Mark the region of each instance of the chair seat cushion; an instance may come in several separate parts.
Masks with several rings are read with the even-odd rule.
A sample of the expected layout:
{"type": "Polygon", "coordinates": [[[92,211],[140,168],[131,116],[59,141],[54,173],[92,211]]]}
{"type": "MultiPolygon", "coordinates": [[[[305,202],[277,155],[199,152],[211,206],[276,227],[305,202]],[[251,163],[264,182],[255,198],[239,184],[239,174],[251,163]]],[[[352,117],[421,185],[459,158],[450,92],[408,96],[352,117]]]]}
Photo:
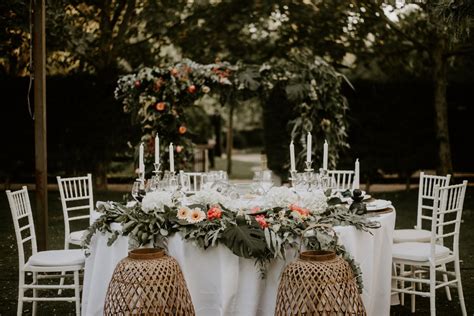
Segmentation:
{"type": "MultiPolygon", "coordinates": [[[[395,259],[399,259],[406,260],[423,262],[429,260],[431,253],[431,243],[415,242],[408,242],[402,243],[394,244],[392,250],[392,257],[395,259]]],[[[435,255],[436,259],[439,259],[448,256],[451,252],[449,248],[439,245],[435,245],[435,255]]]]}
{"type": "Polygon", "coordinates": [[[28,261],[27,265],[34,266],[67,266],[80,265],[85,262],[85,258],[84,251],[80,249],[73,250],[56,250],[42,251],[37,253],[30,257],[28,261]]]}
{"type": "Polygon", "coordinates": [[[69,242],[71,243],[78,244],[80,245],[83,239],[83,237],[86,231],[84,230],[80,230],[82,231],[75,231],[70,233],[69,238],[69,242]]]}
{"type": "Polygon", "coordinates": [[[393,238],[393,243],[412,242],[430,242],[431,234],[431,232],[427,230],[415,229],[399,229],[394,231],[393,238]]]}

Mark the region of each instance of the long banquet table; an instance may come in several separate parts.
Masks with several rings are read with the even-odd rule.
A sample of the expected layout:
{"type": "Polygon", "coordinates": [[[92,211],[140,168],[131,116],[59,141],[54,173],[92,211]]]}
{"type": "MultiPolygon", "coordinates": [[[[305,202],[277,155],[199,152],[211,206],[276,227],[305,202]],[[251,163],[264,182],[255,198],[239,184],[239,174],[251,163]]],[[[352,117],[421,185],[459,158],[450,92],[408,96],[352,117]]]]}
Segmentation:
{"type": "MultiPolygon", "coordinates": [[[[235,255],[223,245],[205,250],[201,249],[189,242],[183,240],[178,233],[168,238],[168,254],[177,260],[183,272],[197,316],[230,315],[274,315],[279,278],[285,266],[296,258],[296,253],[288,254],[286,261],[275,260],[269,264],[265,280],[261,278],[254,260],[241,258],[235,255]]],[[[364,286],[362,297],[368,315],[380,316],[389,315],[391,295],[391,263],[392,241],[396,214],[394,208],[392,212],[378,215],[374,219],[381,223],[381,227],[372,231],[373,235],[356,229],[352,226],[340,226],[335,228],[341,242],[361,266],[364,286]]],[[[90,249],[91,255],[86,259],[82,303],[82,315],[93,316],[103,315],[104,300],[116,264],[128,254],[128,238],[121,235],[111,247],[107,246],[107,234],[97,233],[92,239],[90,249]]],[[[117,224],[116,229],[121,229],[117,224]]]]}

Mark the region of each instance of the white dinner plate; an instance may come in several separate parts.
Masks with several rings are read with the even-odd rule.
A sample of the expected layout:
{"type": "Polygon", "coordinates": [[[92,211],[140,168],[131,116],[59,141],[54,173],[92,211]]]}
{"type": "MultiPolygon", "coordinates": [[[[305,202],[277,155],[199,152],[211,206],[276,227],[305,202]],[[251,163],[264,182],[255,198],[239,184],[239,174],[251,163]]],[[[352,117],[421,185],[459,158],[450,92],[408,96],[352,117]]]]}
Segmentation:
{"type": "Polygon", "coordinates": [[[379,200],[376,200],[366,203],[367,211],[372,211],[381,210],[389,207],[392,205],[391,201],[387,200],[377,199],[379,200]]]}

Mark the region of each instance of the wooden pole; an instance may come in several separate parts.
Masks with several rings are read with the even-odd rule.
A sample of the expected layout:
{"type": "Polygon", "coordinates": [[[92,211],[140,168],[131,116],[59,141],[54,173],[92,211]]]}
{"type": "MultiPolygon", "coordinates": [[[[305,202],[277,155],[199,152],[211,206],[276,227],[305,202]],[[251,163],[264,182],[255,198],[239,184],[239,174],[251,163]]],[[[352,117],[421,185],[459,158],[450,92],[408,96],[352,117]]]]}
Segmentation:
{"type": "Polygon", "coordinates": [[[45,0],[34,0],[33,27],[33,58],[34,80],[34,112],[35,117],[34,121],[35,135],[35,167],[36,189],[36,209],[38,250],[47,250],[48,209],[47,188],[47,157],[46,102],[46,71],[45,67],[46,63],[45,24],[45,0]]]}
{"type": "Polygon", "coordinates": [[[229,105],[230,107],[229,118],[227,136],[227,146],[226,150],[227,156],[227,172],[229,176],[232,174],[232,159],[233,139],[233,121],[234,105],[233,101],[230,101],[229,105]]]}

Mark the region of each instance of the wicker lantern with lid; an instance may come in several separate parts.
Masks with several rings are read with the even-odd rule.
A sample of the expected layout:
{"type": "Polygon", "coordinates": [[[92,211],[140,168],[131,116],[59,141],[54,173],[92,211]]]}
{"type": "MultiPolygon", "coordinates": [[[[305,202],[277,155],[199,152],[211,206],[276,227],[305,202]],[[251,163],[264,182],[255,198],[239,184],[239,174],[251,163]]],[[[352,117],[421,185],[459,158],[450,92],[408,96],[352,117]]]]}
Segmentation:
{"type": "Polygon", "coordinates": [[[366,315],[365,309],[362,301],[351,269],[348,263],[331,251],[307,251],[301,253],[299,259],[288,265],[282,273],[278,290],[275,315],[366,315]]]}
{"type": "Polygon", "coordinates": [[[107,291],[103,315],[195,315],[194,309],[188,289],[179,265],[175,259],[166,255],[162,249],[143,248],[130,251],[128,256],[120,261],[116,267],[107,291]]]}

